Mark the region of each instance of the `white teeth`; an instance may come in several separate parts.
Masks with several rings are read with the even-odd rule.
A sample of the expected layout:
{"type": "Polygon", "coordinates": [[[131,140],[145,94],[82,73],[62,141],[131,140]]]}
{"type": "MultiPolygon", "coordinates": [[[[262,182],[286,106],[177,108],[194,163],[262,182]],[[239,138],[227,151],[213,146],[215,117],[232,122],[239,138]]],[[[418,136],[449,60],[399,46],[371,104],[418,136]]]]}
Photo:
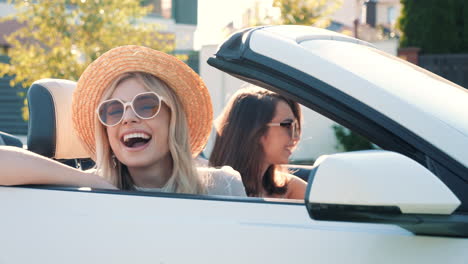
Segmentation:
{"type": "Polygon", "coordinates": [[[124,142],[127,142],[129,139],[134,138],[138,138],[149,139],[150,137],[150,136],[144,133],[131,133],[124,136],[124,142]]]}

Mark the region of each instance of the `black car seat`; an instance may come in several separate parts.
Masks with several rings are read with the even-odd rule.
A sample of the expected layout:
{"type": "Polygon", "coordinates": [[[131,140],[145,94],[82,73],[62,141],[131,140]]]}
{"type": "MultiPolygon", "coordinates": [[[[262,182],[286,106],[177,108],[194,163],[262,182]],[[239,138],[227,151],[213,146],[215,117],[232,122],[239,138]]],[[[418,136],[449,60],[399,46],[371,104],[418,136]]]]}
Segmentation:
{"type": "Polygon", "coordinates": [[[71,166],[78,167],[87,168],[93,165],[81,142],[74,129],[72,121],[72,94],[76,86],[76,82],[60,79],[42,79],[33,83],[29,89],[27,94],[29,113],[29,121],[27,139],[27,149],[44,156],[55,159],[71,166]]]}

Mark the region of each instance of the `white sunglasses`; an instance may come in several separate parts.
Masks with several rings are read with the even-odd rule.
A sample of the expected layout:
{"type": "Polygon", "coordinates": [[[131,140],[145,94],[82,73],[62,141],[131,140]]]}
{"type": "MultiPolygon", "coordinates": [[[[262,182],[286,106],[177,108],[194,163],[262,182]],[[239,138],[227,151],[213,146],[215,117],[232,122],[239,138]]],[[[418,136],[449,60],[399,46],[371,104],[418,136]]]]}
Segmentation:
{"type": "Polygon", "coordinates": [[[114,126],[118,124],[122,121],[126,111],[126,110],[129,105],[138,118],[143,119],[150,119],[155,117],[159,113],[162,104],[163,98],[154,92],[144,92],[139,94],[138,94],[129,102],[124,102],[119,99],[112,99],[106,100],[100,103],[96,110],[97,115],[101,123],[106,126],[110,127],[114,126]]]}

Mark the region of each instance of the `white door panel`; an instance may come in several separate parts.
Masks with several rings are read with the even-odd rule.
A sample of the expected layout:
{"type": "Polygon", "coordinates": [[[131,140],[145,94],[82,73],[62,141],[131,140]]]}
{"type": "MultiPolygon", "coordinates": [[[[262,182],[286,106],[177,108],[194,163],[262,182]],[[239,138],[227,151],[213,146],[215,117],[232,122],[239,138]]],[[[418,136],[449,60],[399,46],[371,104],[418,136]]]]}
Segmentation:
{"type": "Polygon", "coordinates": [[[343,223],[314,221],[310,219],[304,205],[206,200],[140,196],[0,187],[1,212],[0,263],[212,263],[390,263],[462,263],[468,259],[468,239],[458,239],[415,236],[399,227],[388,225],[343,223]]]}

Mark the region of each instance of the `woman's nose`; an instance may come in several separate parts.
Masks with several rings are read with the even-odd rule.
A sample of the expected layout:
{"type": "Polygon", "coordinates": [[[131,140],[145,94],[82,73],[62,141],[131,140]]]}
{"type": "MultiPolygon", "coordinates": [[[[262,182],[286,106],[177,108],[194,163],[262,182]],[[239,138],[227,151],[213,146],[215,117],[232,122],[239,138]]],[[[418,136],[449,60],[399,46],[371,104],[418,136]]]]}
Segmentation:
{"type": "Polygon", "coordinates": [[[127,105],[125,109],[124,114],[122,118],[122,124],[132,123],[137,122],[140,120],[139,118],[135,113],[130,105],[127,105]]]}

